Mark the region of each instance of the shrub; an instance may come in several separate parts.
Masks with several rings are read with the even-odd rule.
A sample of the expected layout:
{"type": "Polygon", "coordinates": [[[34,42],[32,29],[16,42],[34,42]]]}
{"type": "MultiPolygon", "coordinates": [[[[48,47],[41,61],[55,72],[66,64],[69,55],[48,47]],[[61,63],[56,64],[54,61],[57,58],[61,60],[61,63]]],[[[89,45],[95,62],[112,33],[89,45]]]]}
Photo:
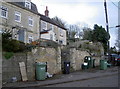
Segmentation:
{"type": "Polygon", "coordinates": [[[23,42],[16,40],[12,39],[12,34],[11,30],[7,29],[3,31],[2,34],[2,47],[3,51],[10,52],[22,52],[26,50],[25,42],[24,44],[23,42]]]}
{"type": "Polygon", "coordinates": [[[30,51],[36,47],[36,45],[31,44],[27,44],[26,46],[26,50],[29,51],[30,51]]]}
{"type": "Polygon", "coordinates": [[[4,57],[7,59],[9,59],[14,55],[13,52],[5,52],[4,57]]]}
{"type": "Polygon", "coordinates": [[[3,43],[3,50],[9,52],[22,52],[26,50],[26,48],[25,43],[15,40],[11,39],[11,40],[6,41],[8,42],[3,43]]]}

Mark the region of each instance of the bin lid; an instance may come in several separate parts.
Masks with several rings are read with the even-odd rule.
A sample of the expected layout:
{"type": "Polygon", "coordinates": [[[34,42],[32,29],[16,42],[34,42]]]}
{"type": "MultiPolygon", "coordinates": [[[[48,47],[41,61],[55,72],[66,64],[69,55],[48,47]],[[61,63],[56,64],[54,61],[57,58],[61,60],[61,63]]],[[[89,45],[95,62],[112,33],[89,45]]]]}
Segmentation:
{"type": "Polygon", "coordinates": [[[44,62],[36,62],[37,65],[46,65],[46,63],[44,62]]]}
{"type": "Polygon", "coordinates": [[[91,60],[91,56],[85,56],[84,59],[91,60]]]}
{"type": "Polygon", "coordinates": [[[88,65],[88,63],[84,62],[84,65],[88,65]]]}

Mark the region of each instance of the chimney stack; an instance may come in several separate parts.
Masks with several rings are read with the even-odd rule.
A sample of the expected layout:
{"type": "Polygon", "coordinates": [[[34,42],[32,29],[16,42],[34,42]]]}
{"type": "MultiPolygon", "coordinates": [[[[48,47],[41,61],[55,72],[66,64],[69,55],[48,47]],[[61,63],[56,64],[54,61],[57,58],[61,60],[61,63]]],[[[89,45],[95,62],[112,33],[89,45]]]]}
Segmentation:
{"type": "Polygon", "coordinates": [[[49,14],[48,7],[46,5],[45,16],[47,16],[48,18],[49,14]]]}

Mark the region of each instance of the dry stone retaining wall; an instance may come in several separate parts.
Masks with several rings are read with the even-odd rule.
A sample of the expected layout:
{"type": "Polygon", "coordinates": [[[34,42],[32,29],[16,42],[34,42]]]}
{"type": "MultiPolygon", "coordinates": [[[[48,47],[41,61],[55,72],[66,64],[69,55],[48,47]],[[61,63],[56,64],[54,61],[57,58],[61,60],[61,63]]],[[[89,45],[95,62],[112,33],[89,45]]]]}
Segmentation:
{"type": "MultiPolygon", "coordinates": [[[[81,68],[81,66],[84,62],[84,58],[85,56],[89,56],[89,53],[86,51],[82,51],[75,48],[70,48],[65,50],[63,46],[62,50],[61,51],[61,47],[51,48],[53,47],[39,47],[34,49],[33,48],[32,52],[24,53],[18,53],[14,54],[14,56],[12,58],[8,59],[8,60],[4,58],[4,56],[3,55],[2,62],[2,78],[3,83],[8,82],[10,82],[12,78],[12,77],[16,77],[18,81],[21,81],[22,80],[20,72],[19,63],[20,62],[24,62],[26,66],[26,70],[28,79],[29,81],[31,80],[35,80],[35,63],[38,62],[47,62],[47,72],[49,72],[51,74],[57,74],[62,72],[63,64],[65,60],[66,62],[66,60],[71,62],[70,64],[71,68],[71,72],[72,71],[80,70],[81,68]]],[[[95,65],[98,66],[99,64],[100,57],[94,57],[95,60],[96,58],[95,65]]]]}
{"type": "Polygon", "coordinates": [[[56,48],[50,48],[42,47],[38,47],[40,48],[33,49],[32,52],[24,53],[15,53],[13,57],[9,59],[8,60],[4,58],[4,57],[3,55],[2,66],[2,76],[3,80],[2,78],[3,83],[10,82],[11,82],[12,77],[16,77],[18,81],[21,81],[22,80],[20,72],[19,63],[20,62],[24,62],[26,67],[27,76],[29,81],[34,80],[35,80],[35,63],[38,62],[47,62],[47,70],[50,74],[54,74],[61,73],[61,49],[60,47],[56,48]]]}
{"type": "Polygon", "coordinates": [[[89,53],[86,51],[77,50],[76,48],[68,48],[70,49],[63,50],[62,55],[62,62],[67,61],[65,60],[70,61],[71,71],[74,71],[82,69],[81,68],[81,66],[84,62],[84,58],[85,56],[89,56],[89,53]]]}

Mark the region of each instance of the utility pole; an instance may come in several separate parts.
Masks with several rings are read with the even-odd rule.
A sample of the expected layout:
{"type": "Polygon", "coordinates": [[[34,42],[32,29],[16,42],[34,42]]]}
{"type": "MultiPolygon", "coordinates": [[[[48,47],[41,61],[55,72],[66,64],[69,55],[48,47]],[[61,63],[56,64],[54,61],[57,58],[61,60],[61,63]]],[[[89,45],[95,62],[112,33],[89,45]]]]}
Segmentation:
{"type": "Polygon", "coordinates": [[[118,39],[117,37],[118,43],[118,51],[120,54],[120,0],[118,3],[118,26],[115,27],[118,27],[118,39]]]}
{"type": "MultiPolygon", "coordinates": [[[[105,13],[106,21],[106,26],[107,32],[109,35],[109,29],[108,20],[107,7],[106,0],[104,0],[105,13]]],[[[110,43],[108,39],[107,47],[108,57],[109,62],[110,60],[110,43]]]]}

